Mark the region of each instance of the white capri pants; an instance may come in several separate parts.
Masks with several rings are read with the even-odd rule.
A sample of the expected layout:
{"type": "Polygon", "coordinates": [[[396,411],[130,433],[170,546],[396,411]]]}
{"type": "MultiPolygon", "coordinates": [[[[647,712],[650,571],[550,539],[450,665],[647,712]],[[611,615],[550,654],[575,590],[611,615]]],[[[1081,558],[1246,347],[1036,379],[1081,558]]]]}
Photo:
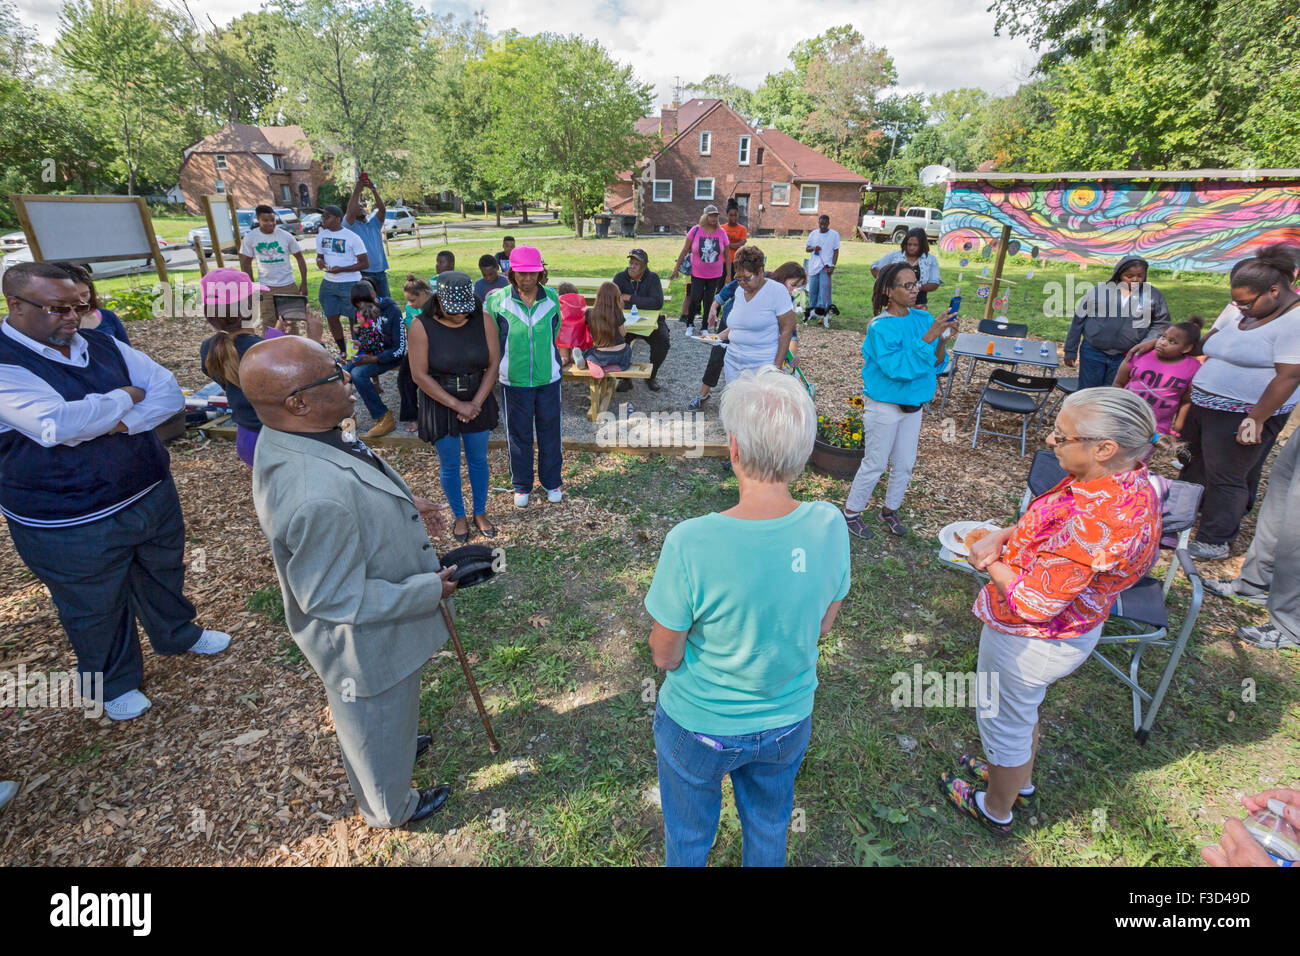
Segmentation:
{"type": "Polygon", "coordinates": [[[1016,767],[1027,763],[1033,755],[1033,730],[1038,721],[1038,710],[1048,686],[1071,673],[1087,660],[1101,636],[1102,629],[1100,625],[1080,637],[1064,639],[1032,638],[1006,634],[985,624],[980,636],[977,669],[977,686],[991,688],[990,701],[981,701],[977,714],[977,724],[985,755],[989,762],[1000,767],[1016,767]]]}
{"type": "Polygon", "coordinates": [[[863,421],[864,455],[847,497],[846,510],[851,513],[861,512],[866,506],[880,478],[888,466],[890,473],[885,498],[885,507],[893,512],[901,506],[916,461],[923,413],[920,409],[914,412],[904,412],[895,404],[876,402],[864,394],[863,421]]]}

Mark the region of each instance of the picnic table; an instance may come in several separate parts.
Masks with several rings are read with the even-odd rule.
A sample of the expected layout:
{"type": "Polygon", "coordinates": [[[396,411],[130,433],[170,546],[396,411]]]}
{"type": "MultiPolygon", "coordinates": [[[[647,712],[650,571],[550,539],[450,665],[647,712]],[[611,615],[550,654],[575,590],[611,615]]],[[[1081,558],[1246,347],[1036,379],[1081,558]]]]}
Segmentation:
{"type": "Polygon", "coordinates": [[[567,380],[588,380],[590,401],[587,419],[593,422],[608,408],[615,390],[617,379],[649,379],[652,373],[651,363],[637,363],[631,365],[626,371],[606,370],[603,378],[597,379],[592,376],[589,369],[570,366],[564,369],[562,377],[567,380]]]}
{"type": "Polygon", "coordinates": [[[983,361],[993,361],[1014,366],[1024,364],[1052,370],[1053,376],[1060,364],[1055,343],[1048,342],[1048,354],[1042,354],[1041,349],[1044,343],[1040,341],[979,333],[960,333],[950,350],[950,365],[944,390],[939,416],[942,420],[953,381],[957,373],[957,365],[959,357],[968,357],[972,363],[983,361]],[[1015,352],[1017,342],[1022,346],[1023,351],[1015,352]]]}

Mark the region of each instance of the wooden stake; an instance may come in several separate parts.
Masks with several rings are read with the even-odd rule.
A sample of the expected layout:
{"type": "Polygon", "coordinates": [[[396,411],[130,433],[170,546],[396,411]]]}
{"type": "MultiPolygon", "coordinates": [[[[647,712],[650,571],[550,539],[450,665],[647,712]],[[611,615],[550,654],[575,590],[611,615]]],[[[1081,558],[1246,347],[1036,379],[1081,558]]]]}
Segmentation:
{"type": "Polygon", "coordinates": [[[987,320],[992,318],[994,301],[997,297],[1008,245],[1011,235],[1012,227],[1005,224],[1002,228],[1000,242],[989,295],[986,300],[983,319],[987,320]]]}

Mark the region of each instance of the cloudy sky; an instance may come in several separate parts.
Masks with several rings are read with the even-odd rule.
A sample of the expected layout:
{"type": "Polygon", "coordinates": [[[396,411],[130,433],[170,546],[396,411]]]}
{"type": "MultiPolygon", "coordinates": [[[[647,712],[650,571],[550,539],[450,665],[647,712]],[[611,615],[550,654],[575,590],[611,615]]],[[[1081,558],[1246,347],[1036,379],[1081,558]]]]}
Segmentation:
{"type": "MultiPolygon", "coordinates": [[[[996,94],[1010,92],[1025,78],[1035,57],[1024,41],[993,36],[993,15],[985,12],[986,0],[916,0],[906,5],[878,0],[750,0],[744,3],[702,3],[697,0],[658,0],[638,3],[631,0],[461,0],[434,2],[416,0],[416,4],[467,17],[475,8],[484,10],[492,32],[514,27],[525,33],[541,32],[578,33],[599,40],[619,61],[632,63],[640,80],[653,84],[657,103],[669,102],[676,77],[687,83],[713,73],[728,73],[744,86],[756,87],[766,74],[786,67],[788,51],[798,42],[836,25],[850,23],[871,42],[885,47],[894,59],[903,92],[931,92],[966,86],[980,87],[996,94]]],[[[21,15],[50,43],[58,33],[58,6],[50,0],[17,0],[21,15]]],[[[191,0],[191,9],[222,24],[261,5],[260,0],[191,0]]]]}

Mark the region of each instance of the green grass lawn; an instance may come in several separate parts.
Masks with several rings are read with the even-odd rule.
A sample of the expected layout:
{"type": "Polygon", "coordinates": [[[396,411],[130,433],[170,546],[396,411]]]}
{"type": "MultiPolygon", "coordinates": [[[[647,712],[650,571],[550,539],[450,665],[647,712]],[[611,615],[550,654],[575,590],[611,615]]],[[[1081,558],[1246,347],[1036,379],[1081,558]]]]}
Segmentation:
{"type": "MultiPolygon", "coordinates": [[[[541,223],[528,226],[476,226],[471,230],[449,230],[445,247],[440,236],[424,236],[422,249],[406,243],[390,249],[390,282],[396,290],[405,274],[433,275],[437,252],[444,247],[454,250],[458,268],[477,278],[477,260],[483,253],[496,253],[503,235],[514,234],[520,242],[536,240],[552,276],[609,278],[626,266],[626,251],[637,246],[648,251],[650,266],[666,281],[684,241],[682,237],[592,238],[575,239],[562,224],[541,223]]],[[[1098,267],[1085,268],[1058,262],[1038,263],[1021,256],[1006,264],[1003,277],[1017,284],[1008,289],[1009,304],[1003,312],[1010,321],[1027,323],[1032,337],[1064,342],[1075,302],[1083,293],[1085,284],[1106,281],[1111,271],[1098,267]]],[[[849,242],[843,246],[833,288],[835,301],[842,312],[832,325],[864,332],[869,319],[872,284],[869,265],[894,247],[883,243],[849,242]]],[[[1149,280],[1166,295],[1175,322],[1197,312],[1211,323],[1228,300],[1226,275],[1154,271],[1149,280]]],[[[959,256],[944,253],[939,255],[944,285],[932,295],[927,307],[936,314],[945,309],[955,287],[961,286],[963,327],[971,331],[982,314],[985,300],[976,295],[986,269],[991,277],[993,262],[975,259],[961,267],[959,256]]],[[[753,241],[766,253],[769,266],[804,259],[802,238],[767,238],[753,241]]],[[[152,284],[151,274],[107,280],[99,284],[102,294],[152,284]]],[[[669,313],[678,311],[684,282],[680,279],[667,288],[669,313]]],[[[309,288],[314,300],[321,278],[309,256],[309,288]]],[[[184,281],[194,281],[194,273],[186,273],[184,281]]],[[[178,224],[190,220],[159,220],[178,224]]]]}
{"type": "MultiPolygon", "coordinates": [[[[1232,793],[1289,781],[1300,763],[1300,712],[1295,705],[1300,654],[1247,651],[1224,638],[1223,620],[1205,621],[1192,638],[1148,744],[1140,747],[1131,735],[1129,692],[1092,661],[1052,688],[1042,709],[1043,745],[1037,765],[1040,813],[1005,841],[988,835],[941,802],[936,780],[963,752],[980,750],[970,707],[893,707],[894,675],[923,670],[974,671],[979,627],[970,610],[977,589],[973,579],[937,565],[933,540],[911,536],[854,548],[853,585],[832,632],[822,640],[812,740],[796,785],[791,864],[1066,865],[1198,865],[1200,846],[1215,841],[1222,814],[1242,815],[1232,793]],[[1253,702],[1243,703],[1243,681],[1253,682],[1253,702]]],[[[420,723],[437,736],[441,761],[416,764],[416,785],[458,781],[438,830],[454,830],[478,860],[491,864],[654,865],[662,863],[661,813],[646,800],[657,781],[651,722],[656,689],[662,680],[646,644],[650,622],[641,605],[666,530],[685,518],[732,505],[736,480],[715,461],[566,455],[565,484],[574,499],[628,516],[627,526],[573,536],[566,548],[518,545],[507,549],[507,570],[492,583],[457,596],[459,626],[504,751],[491,758],[454,659],[442,658],[425,670],[420,723]]],[[[713,864],[740,864],[740,828],[727,784],[713,864]]],[[[793,486],[797,498],[843,500],[845,483],[808,473],[793,486]]],[[[416,852],[420,835],[396,835],[387,845],[392,863],[416,852]]],[[[1246,622],[1261,612],[1217,604],[1212,613],[1246,622]]],[[[1007,491],[1004,519],[1014,518],[1017,494],[1007,491]]],[[[1156,649],[1148,656],[1157,669],[1167,659],[1156,649]]],[[[1187,589],[1179,587],[1174,607],[1184,607],[1187,589]]]]}

